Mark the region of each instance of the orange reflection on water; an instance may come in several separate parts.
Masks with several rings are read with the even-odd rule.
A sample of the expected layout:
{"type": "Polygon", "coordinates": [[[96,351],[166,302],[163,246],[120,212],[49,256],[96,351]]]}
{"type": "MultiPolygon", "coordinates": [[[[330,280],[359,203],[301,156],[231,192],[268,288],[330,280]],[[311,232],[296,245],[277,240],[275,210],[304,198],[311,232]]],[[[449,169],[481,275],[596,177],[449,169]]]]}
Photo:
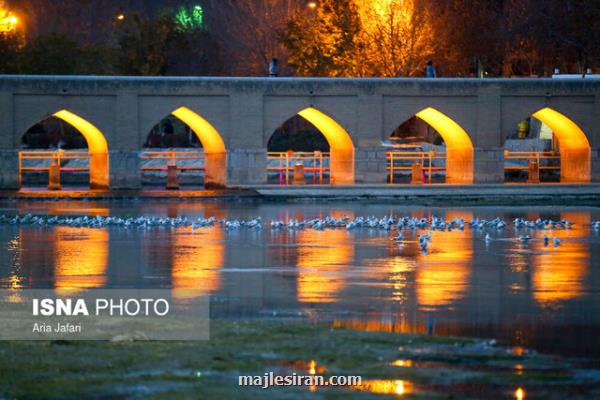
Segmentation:
{"type": "Polygon", "coordinates": [[[358,385],[351,387],[355,390],[361,391],[365,391],[376,394],[393,394],[401,396],[413,392],[413,386],[411,382],[403,380],[368,380],[362,382],[358,385]]]}
{"type": "Polygon", "coordinates": [[[585,277],[588,272],[590,256],[589,245],[586,240],[588,233],[587,225],[591,224],[591,217],[589,212],[561,213],[561,219],[565,219],[575,223],[573,229],[566,230],[536,231],[533,235],[536,241],[532,241],[531,248],[536,253],[532,258],[532,273],[533,297],[541,306],[547,306],[579,297],[585,292],[584,285],[585,277]],[[543,243],[543,234],[547,234],[550,239],[550,244],[546,248],[543,243]],[[560,238],[561,242],[557,248],[553,246],[552,237],[560,238]]]}
{"type": "Polygon", "coordinates": [[[338,328],[378,332],[403,333],[426,333],[426,326],[422,324],[411,322],[401,316],[400,318],[375,318],[367,316],[365,319],[342,319],[334,320],[331,325],[334,328],[338,328]]]}
{"type": "MultiPolygon", "coordinates": [[[[419,306],[425,308],[447,306],[463,297],[468,288],[471,271],[473,251],[472,246],[472,232],[468,228],[463,231],[456,230],[450,231],[434,231],[426,254],[417,253],[418,265],[416,271],[416,295],[419,306]]],[[[449,211],[444,215],[447,222],[457,217],[468,221],[473,218],[473,214],[469,212],[449,211]]]]}
{"type": "Polygon", "coordinates": [[[109,247],[109,234],[107,229],[77,227],[57,226],[54,230],[55,260],[55,287],[58,294],[74,294],[90,288],[102,287],[106,282],[106,271],[108,263],[109,247]]]}
{"type": "Polygon", "coordinates": [[[297,294],[299,302],[319,302],[323,303],[335,301],[339,293],[345,286],[345,280],[344,273],[354,257],[354,246],[348,237],[345,229],[329,229],[321,231],[309,229],[298,232],[297,241],[299,246],[297,263],[298,271],[297,294]]]}
{"type": "Polygon", "coordinates": [[[198,297],[206,295],[221,288],[220,271],[224,264],[225,253],[224,230],[218,226],[214,226],[193,231],[188,227],[175,230],[172,245],[172,277],[173,297],[180,299],[198,297]]]}

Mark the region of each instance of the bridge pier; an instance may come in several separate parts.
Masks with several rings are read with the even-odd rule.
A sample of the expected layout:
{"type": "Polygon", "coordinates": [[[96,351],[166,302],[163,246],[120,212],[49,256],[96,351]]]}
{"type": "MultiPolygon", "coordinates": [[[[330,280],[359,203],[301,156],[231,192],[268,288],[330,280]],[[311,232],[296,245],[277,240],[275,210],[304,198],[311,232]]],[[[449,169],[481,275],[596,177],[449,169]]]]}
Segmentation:
{"type": "Polygon", "coordinates": [[[387,161],[386,157],[387,149],[381,147],[363,147],[355,149],[355,183],[373,183],[382,184],[387,182],[387,176],[386,169],[387,161]]]}
{"type": "Polygon", "coordinates": [[[267,148],[243,149],[228,149],[228,181],[229,185],[260,184],[267,184],[267,148]]]}
{"type": "Polygon", "coordinates": [[[0,189],[5,190],[17,190],[19,185],[18,180],[18,173],[19,175],[18,166],[18,155],[17,151],[10,149],[2,149],[0,152],[0,189]]]}
{"type": "Polygon", "coordinates": [[[600,181],[600,148],[593,148],[592,147],[590,157],[591,155],[591,181],[594,182],[599,183],[600,181]]]}
{"type": "Polygon", "coordinates": [[[502,184],[504,181],[504,148],[488,148],[490,149],[475,148],[474,150],[473,183],[495,183],[502,184]]]}
{"type": "Polygon", "coordinates": [[[139,151],[109,151],[109,158],[110,184],[110,189],[141,189],[141,168],[139,151]]]}

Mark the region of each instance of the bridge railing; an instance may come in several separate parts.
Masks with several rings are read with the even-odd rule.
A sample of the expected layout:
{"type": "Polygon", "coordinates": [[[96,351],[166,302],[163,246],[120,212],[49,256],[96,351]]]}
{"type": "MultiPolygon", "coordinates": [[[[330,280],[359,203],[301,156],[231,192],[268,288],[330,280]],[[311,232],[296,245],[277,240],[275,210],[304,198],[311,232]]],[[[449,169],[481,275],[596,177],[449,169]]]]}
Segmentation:
{"type": "Polygon", "coordinates": [[[552,151],[512,151],[504,150],[504,160],[512,160],[527,161],[526,165],[505,165],[505,170],[528,170],[528,162],[537,162],[539,166],[540,170],[560,170],[560,153],[552,151]],[[543,160],[548,160],[549,162],[544,165],[543,160]]]}
{"type": "Polygon", "coordinates": [[[23,174],[29,172],[50,171],[51,166],[59,166],[59,172],[85,172],[89,173],[89,164],[90,156],[87,151],[73,151],[61,150],[39,151],[36,150],[32,151],[18,151],[18,181],[19,187],[22,187],[23,178],[23,174]],[[67,163],[74,160],[81,161],[80,166],[64,166],[65,162],[67,163]]]}
{"type": "Polygon", "coordinates": [[[504,150],[504,158],[505,162],[504,169],[506,172],[517,171],[527,171],[528,177],[527,183],[540,183],[540,171],[561,171],[560,157],[560,153],[555,151],[514,151],[504,150]]]}
{"type": "MultiPolygon", "coordinates": [[[[417,170],[422,171],[423,176],[417,178],[423,183],[432,183],[432,177],[434,172],[446,171],[446,167],[434,165],[436,161],[446,161],[446,154],[443,152],[429,151],[387,151],[387,169],[389,176],[389,183],[394,184],[396,174],[405,171],[410,171],[411,174],[414,173],[416,164],[420,166],[417,170]]],[[[413,183],[417,177],[413,177],[413,183]]]]}
{"type": "Polygon", "coordinates": [[[144,151],[140,153],[140,160],[150,161],[149,165],[142,165],[141,170],[144,171],[167,171],[169,165],[176,166],[178,171],[205,171],[205,155],[203,151],[177,151],[173,150],[157,151],[144,151]]]}
{"type": "Polygon", "coordinates": [[[312,175],[312,184],[323,184],[330,173],[330,153],[326,152],[314,151],[316,152],[267,152],[267,171],[274,171],[278,173],[278,181],[280,185],[288,185],[293,178],[294,166],[300,163],[302,164],[306,175],[312,175]]]}

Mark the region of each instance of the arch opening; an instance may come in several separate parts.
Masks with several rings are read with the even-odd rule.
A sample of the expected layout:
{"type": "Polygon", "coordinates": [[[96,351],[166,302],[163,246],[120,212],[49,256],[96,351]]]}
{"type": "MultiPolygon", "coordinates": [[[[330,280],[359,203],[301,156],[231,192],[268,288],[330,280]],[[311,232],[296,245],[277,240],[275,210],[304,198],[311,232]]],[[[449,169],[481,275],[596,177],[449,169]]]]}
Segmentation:
{"type": "Polygon", "coordinates": [[[390,136],[392,150],[388,152],[388,177],[390,183],[397,183],[399,178],[402,182],[402,176],[410,175],[411,183],[430,183],[443,182],[451,184],[471,184],[473,180],[473,144],[467,132],[452,119],[432,107],[428,107],[420,111],[399,126],[390,136]]]}
{"type": "Polygon", "coordinates": [[[564,115],[550,108],[546,107],[535,112],[518,124],[516,132],[505,141],[505,181],[534,183],[547,182],[576,183],[586,183],[591,181],[591,150],[589,142],[585,134],[578,125],[564,115]]]}
{"type": "Polygon", "coordinates": [[[297,184],[312,183],[329,183],[333,185],[354,184],[354,146],[352,140],[346,130],[332,118],[311,106],[301,110],[294,116],[281,125],[271,136],[267,147],[268,153],[267,170],[276,174],[275,180],[281,184],[289,184],[293,182],[297,184]],[[298,168],[298,164],[302,164],[301,173],[298,168]],[[299,174],[304,173],[304,180],[299,174]],[[298,175],[294,176],[295,170],[298,175]]]}
{"type": "MultiPolygon", "coordinates": [[[[101,131],[87,120],[65,109],[62,109],[32,126],[23,136],[22,143],[29,150],[19,151],[19,186],[23,185],[23,176],[25,172],[47,171],[50,176],[53,165],[57,167],[58,176],[49,180],[58,179],[58,186],[60,186],[60,175],[65,172],[73,173],[74,176],[89,173],[89,185],[91,189],[109,189],[109,169],[108,144],[105,137],[101,131]]],[[[68,179],[79,183],[78,178],[68,179]]]]}
{"type": "Polygon", "coordinates": [[[225,144],[221,136],[211,123],[187,107],[179,107],[153,127],[148,135],[144,146],[145,150],[142,154],[142,170],[143,182],[150,184],[156,183],[156,177],[163,178],[166,170],[168,177],[170,167],[174,166],[178,180],[193,185],[199,175],[206,188],[225,187],[227,178],[227,157],[225,144]]]}

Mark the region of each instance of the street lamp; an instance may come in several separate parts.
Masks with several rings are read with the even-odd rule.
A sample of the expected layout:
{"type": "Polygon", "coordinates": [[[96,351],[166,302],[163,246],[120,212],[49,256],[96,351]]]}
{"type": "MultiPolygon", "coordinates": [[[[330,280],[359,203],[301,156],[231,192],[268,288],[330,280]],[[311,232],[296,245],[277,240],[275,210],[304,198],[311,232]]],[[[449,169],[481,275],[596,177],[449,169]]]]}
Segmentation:
{"type": "Polygon", "coordinates": [[[308,7],[312,9],[313,9],[317,7],[317,2],[315,1],[309,1],[307,4],[308,7]]]}
{"type": "Polygon", "coordinates": [[[117,15],[116,18],[119,21],[123,21],[125,19],[125,15],[122,13],[121,13],[117,15]]]}

